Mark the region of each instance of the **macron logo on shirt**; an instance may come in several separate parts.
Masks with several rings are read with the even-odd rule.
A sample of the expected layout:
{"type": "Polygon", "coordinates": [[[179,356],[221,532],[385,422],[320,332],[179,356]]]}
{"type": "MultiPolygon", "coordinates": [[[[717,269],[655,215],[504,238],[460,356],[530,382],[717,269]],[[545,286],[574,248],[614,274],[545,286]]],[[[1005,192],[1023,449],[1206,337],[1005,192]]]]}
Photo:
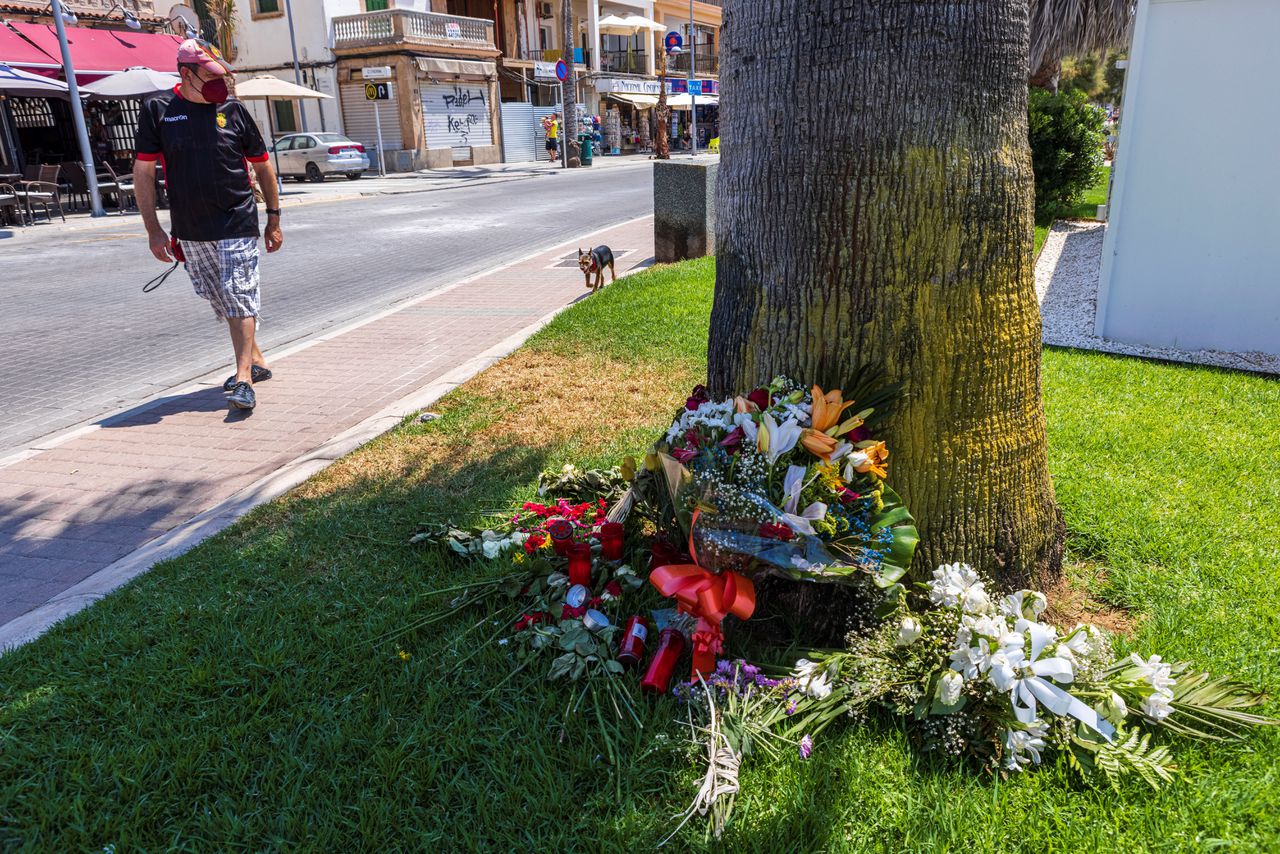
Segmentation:
{"type": "Polygon", "coordinates": [[[172,116],[165,116],[161,119],[165,122],[173,122],[184,121],[188,119],[188,115],[176,115],[172,116]]]}

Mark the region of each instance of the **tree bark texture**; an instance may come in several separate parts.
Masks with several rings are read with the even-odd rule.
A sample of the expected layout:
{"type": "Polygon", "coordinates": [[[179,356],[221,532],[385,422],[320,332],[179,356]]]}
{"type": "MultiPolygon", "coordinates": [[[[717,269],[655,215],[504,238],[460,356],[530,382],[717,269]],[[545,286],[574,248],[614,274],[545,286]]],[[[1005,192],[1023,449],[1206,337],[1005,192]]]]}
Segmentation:
{"type": "Polygon", "coordinates": [[[1033,184],[1026,125],[1028,0],[728,0],[724,11],[721,121],[724,143],[718,182],[717,285],[711,321],[709,381],[719,394],[747,390],[779,373],[832,388],[866,364],[907,387],[885,430],[891,451],[890,481],[911,507],[923,536],[912,574],[919,578],[941,563],[963,561],[991,572],[1006,587],[1050,579],[1061,566],[1062,528],[1047,467],[1040,370],[1040,318],[1032,276],[1033,184]],[[778,21],[786,21],[786,38],[778,38],[778,21]]]}
{"type": "Polygon", "coordinates": [[[658,102],[655,109],[656,121],[656,131],[654,143],[654,159],[665,160],[670,158],[670,108],[667,103],[666,81],[665,68],[667,60],[665,53],[657,59],[662,64],[659,70],[659,89],[658,102]]]}
{"type": "Polygon", "coordinates": [[[571,0],[562,0],[561,11],[562,34],[564,47],[563,57],[568,69],[567,77],[562,83],[562,97],[564,113],[564,120],[562,124],[561,142],[564,147],[567,168],[576,168],[580,166],[580,145],[578,138],[580,123],[578,119],[576,92],[576,69],[574,59],[574,46],[576,30],[571,0]]]}

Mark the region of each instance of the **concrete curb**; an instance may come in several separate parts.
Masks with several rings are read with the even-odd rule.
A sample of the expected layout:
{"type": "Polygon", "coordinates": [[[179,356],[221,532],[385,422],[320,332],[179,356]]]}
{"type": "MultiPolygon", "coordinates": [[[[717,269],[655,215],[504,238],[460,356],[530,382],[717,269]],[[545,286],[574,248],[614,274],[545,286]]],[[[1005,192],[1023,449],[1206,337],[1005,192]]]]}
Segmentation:
{"type": "MultiPolygon", "coordinates": [[[[298,457],[226,499],[159,536],[21,616],[0,626],[0,655],[38,638],[55,624],[83,610],[164,560],[178,557],[223,530],[257,506],[274,500],[360,447],[398,426],[405,418],[426,407],[513,352],[565,310],[578,302],[581,297],[547,314],[409,395],[403,396],[371,416],[298,457]]],[[[492,271],[473,276],[342,328],[313,338],[273,356],[277,358],[334,337],[394,313],[410,305],[464,285],[492,271]]],[[[75,429],[48,447],[98,428],[97,424],[75,429]]],[[[559,248],[562,242],[513,262],[509,267],[559,248]]],[[[40,451],[31,449],[0,462],[1,466],[35,454],[40,451]]],[[[646,219],[648,215],[597,230],[594,234],[646,219]]],[[[163,398],[135,408],[148,408],[160,402],[163,398]]],[[[624,273],[620,278],[639,272],[639,268],[624,273]]]]}

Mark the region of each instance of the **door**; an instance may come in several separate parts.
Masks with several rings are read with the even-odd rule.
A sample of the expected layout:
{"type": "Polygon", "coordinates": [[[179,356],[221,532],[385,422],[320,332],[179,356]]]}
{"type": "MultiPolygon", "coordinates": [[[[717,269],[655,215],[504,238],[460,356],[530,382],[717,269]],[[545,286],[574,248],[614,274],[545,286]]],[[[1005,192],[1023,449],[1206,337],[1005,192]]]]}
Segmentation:
{"type": "Polygon", "coordinates": [[[287,137],[275,141],[275,156],[278,170],[281,175],[292,175],[296,172],[291,159],[291,150],[294,137],[287,137]]]}
{"type": "Polygon", "coordinates": [[[429,149],[452,149],[452,162],[471,162],[471,146],[490,146],[494,144],[493,130],[489,110],[487,82],[460,82],[449,84],[435,84],[423,83],[421,93],[426,140],[429,149]]]}

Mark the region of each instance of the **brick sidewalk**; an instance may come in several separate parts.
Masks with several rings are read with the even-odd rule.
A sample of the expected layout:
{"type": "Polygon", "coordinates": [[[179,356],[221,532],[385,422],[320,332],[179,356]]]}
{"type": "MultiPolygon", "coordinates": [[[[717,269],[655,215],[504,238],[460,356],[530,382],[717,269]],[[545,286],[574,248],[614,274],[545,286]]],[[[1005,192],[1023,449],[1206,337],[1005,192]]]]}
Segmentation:
{"type": "MultiPolygon", "coordinates": [[[[577,268],[556,267],[576,246],[568,244],[428,296],[348,331],[328,334],[271,362],[275,378],[258,386],[258,408],[248,416],[229,413],[220,385],[208,382],[99,423],[96,429],[0,469],[0,626],[28,612],[171,529],[179,526],[434,381],[584,295],[583,279],[577,268]]],[[[607,243],[619,254],[618,273],[633,270],[652,258],[652,219],[646,218],[592,235],[592,244],[607,243]]]]}

